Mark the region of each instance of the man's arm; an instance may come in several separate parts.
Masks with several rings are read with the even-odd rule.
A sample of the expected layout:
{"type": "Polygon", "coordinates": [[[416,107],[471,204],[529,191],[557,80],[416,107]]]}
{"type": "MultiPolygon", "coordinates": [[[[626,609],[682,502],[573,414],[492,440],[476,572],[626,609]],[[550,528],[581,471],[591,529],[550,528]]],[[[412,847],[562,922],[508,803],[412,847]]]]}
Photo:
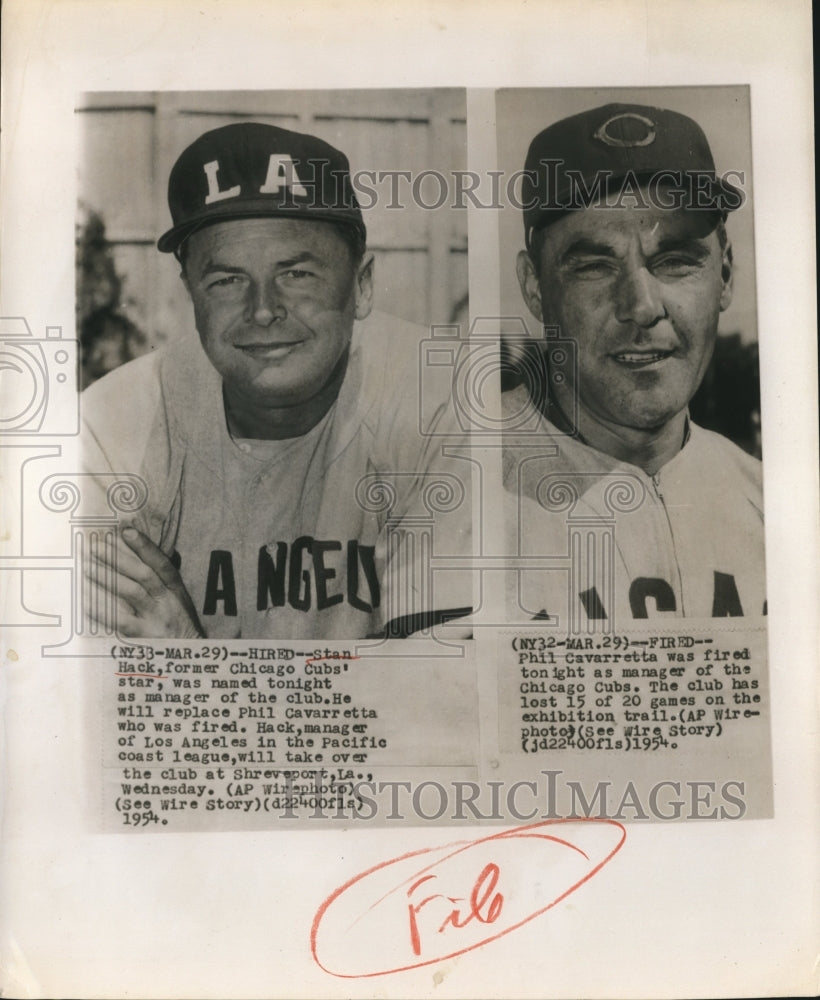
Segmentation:
{"type": "Polygon", "coordinates": [[[115,550],[111,545],[84,561],[84,572],[95,599],[88,603],[90,621],[106,626],[104,609],[113,601],[118,632],[126,636],[136,638],[153,638],[162,637],[185,638],[206,637],[193,604],[176,569],[166,555],[144,534],[130,525],[120,531],[115,550]],[[106,585],[100,578],[109,580],[106,585]]]}

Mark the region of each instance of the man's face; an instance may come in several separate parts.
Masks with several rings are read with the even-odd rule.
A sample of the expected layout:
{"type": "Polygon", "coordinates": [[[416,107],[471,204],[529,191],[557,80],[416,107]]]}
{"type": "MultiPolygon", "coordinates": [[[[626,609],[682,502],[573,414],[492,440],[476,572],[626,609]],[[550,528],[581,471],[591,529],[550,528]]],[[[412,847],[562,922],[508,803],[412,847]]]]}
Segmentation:
{"type": "Polygon", "coordinates": [[[324,387],[350,342],[354,320],[368,316],[372,301],[372,254],[356,266],[346,243],[334,225],[324,222],[277,218],[251,218],[217,223],[193,234],[189,239],[183,279],[192,298],[197,329],[209,359],[222,376],[229,396],[240,394],[248,401],[270,406],[297,406],[310,400],[324,387]]]}
{"type": "Polygon", "coordinates": [[[543,241],[540,273],[525,252],[518,256],[519,282],[530,310],[548,326],[559,326],[561,336],[577,341],[577,383],[555,391],[560,405],[563,392],[575,392],[581,415],[618,433],[625,429],[647,431],[661,428],[688,405],[708,366],[716,336],[719,314],[731,302],[731,266],[729,252],[722,250],[711,213],[680,210],[593,207],[570,213],[533,237],[543,241]]]}

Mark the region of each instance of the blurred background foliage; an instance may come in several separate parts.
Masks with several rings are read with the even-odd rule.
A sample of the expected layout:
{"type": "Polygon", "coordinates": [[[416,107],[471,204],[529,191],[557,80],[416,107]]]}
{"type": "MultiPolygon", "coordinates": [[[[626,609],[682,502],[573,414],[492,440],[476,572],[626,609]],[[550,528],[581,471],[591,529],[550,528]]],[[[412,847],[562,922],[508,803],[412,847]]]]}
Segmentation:
{"type": "Polygon", "coordinates": [[[696,423],[726,436],[755,457],[761,458],[759,353],[757,342],[744,344],[740,333],[731,333],[717,338],[712,360],[701,385],[690,404],[690,413],[696,423]]]}
{"type": "Polygon", "coordinates": [[[80,386],[82,390],[98,378],[122,364],[147,352],[148,347],[146,335],[129,316],[127,303],[122,301],[123,276],[117,273],[111,246],[106,238],[104,221],[98,213],[82,208],[78,225],[76,248],[76,320],[80,343],[80,386]]]}

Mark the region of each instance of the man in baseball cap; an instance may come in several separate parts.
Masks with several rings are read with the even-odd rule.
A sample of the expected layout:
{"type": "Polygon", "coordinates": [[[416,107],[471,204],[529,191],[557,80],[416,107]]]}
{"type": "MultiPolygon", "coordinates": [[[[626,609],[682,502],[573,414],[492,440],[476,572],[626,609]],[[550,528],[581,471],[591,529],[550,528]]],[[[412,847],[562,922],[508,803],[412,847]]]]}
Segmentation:
{"type": "MultiPolygon", "coordinates": [[[[171,636],[319,638],[405,635],[469,612],[469,585],[450,574],[435,594],[421,585],[428,575],[407,526],[420,511],[424,487],[452,473],[439,445],[450,408],[442,398],[435,438],[418,433],[418,344],[427,332],[372,310],[374,262],[345,154],[318,138],[261,123],[243,122],[208,131],[184,150],[171,171],[167,193],[172,225],[158,240],[159,251],[176,255],[192,306],[198,337],[182,335],[162,350],[120,369],[93,385],[84,396],[88,462],[95,472],[138,472],[147,485],[147,502],[123,531],[116,551],[91,561],[91,621],[105,627],[104,609],[113,592],[119,630],[129,636],[171,636]]],[[[438,522],[448,538],[469,550],[469,502],[440,514],[438,522]]]]}
{"type": "Polygon", "coordinates": [[[568,589],[561,573],[523,574],[516,580],[515,604],[535,614],[557,615],[570,625],[596,619],[632,620],[656,615],[689,616],[761,615],[765,611],[760,463],[720,436],[695,426],[687,408],[705,374],[715,344],[719,315],[732,301],[733,262],[725,218],[745,203],[739,174],[719,174],[703,129],[688,116],[667,109],[620,103],[593,108],[547,126],[532,139],[526,161],[522,195],[525,248],[518,254],[517,273],[522,295],[531,313],[566,347],[571,363],[552,373],[542,359],[531,369],[539,373],[504,396],[508,416],[537,407],[545,448],[539,458],[529,446],[505,450],[505,486],[516,498],[517,543],[522,554],[554,555],[567,549],[568,518],[590,516],[600,524],[614,524],[615,553],[579,558],[568,589]],[[559,481],[576,498],[570,514],[557,503],[559,481]]]}

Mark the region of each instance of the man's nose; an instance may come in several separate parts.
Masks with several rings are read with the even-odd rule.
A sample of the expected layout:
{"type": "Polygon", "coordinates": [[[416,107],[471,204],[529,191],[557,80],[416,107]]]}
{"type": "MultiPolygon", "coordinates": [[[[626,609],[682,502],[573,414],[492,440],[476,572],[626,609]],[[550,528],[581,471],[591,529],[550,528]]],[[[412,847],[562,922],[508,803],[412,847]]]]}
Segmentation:
{"type": "Polygon", "coordinates": [[[660,282],[646,267],[634,267],[626,270],[621,274],[618,285],[616,304],[616,318],[622,322],[631,322],[643,328],[651,327],[666,315],[660,282]]]}
{"type": "Polygon", "coordinates": [[[274,281],[263,283],[255,283],[252,289],[249,304],[250,317],[255,324],[264,327],[270,326],[274,322],[285,318],[287,314],[280,290],[276,286],[274,281]]]}

